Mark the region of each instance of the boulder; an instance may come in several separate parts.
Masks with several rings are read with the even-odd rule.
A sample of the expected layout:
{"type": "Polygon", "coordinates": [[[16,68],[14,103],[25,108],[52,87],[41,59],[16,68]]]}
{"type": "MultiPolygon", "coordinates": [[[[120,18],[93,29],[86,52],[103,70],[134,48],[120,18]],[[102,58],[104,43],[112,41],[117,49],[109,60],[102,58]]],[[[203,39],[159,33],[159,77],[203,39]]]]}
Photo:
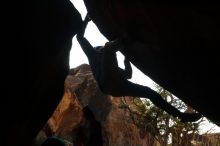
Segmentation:
{"type": "Polygon", "coordinates": [[[127,35],[129,40],[127,45],[121,52],[140,70],[158,84],[175,95],[189,105],[218,125],[220,125],[220,116],[215,114],[215,113],[220,111],[218,107],[220,73],[218,67],[220,65],[219,50],[220,46],[219,42],[220,40],[220,18],[218,4],[206,1],[195,4],[186,2],[187,4],[181,5],[173,3],[161,4],[157,2],[151,2],[143,0],[130,1],[128,0],[84,0],[86,7],[91,18],[101,32],[107,39],[112,40],[127,35]]]}
{"type": "Polygon", "coordinates": [[[147,146],[151,137],[152,136],[145,131],[144,135],[131,118],[131,113],[128,109],[122,108],[122,105],[125,101],[128,106],[133,106],[133,97],[115,97],[108,95],[103,94],[100,90],[93,76],[89,65],[84,64],[71,70],[65,81],[65,93],[60,103],[52,116],[48,121],[44,129],[50,129],[52,135],[47,135],[50,136],[55,135],[63,138],[76,145],[85,144],[83,145],[110,146],[115,145],[119,146],[123,146],[127,145],[132,146],[147,146]]]}

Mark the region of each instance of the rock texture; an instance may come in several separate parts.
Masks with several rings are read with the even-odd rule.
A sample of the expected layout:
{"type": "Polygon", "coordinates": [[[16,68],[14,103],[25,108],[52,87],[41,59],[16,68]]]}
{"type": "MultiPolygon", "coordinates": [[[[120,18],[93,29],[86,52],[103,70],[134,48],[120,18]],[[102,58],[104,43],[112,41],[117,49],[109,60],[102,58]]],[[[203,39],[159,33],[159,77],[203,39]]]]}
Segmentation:
{"type": "MultiPolygon", "coordinates": [[[[159,84],[169,91],[173,93],[194,108],[209,118],[217,124],[220,125],[219,109],[218,107],[220,74],[218,69],[219,63],[219,36],[220,29],[219,8],[219,4],[210,4],[209,0],[204,3],[200,2],[195,5],[179,5],[171,4],[161,5],[156,2],[150,4],[144,0],[131,1],[127,0],[84,0],[91,17],[103,34],[110,40],[120,36],[125,32],[129,34],[133,40],[144,43],[137,48],[128,47],[122,51],[137,67],[159,84]]],[[[1,102],[0,111],[1,111],[2,133],[4,133],[3,142],[6,146],[30,146],[33,139],[49,118],[63,95],[63,83],[69,70],[68,59],[72,41],[72,38],[76,33],[82,23],[80,15],[69,0],[35,0],[13,3],[3,4],[7,9],[3,12],[2,23],[4,32],[2,36],[3,48],[1,61],[2,79],[7,79],[1,83],[3,84],[2,93],[6,93],[7,97],[1,102]]]]}
{"type": "Polygon", "coordinates": [[[218,68],[220,64],[219,52],[217,51],[220,47],[219,40],[220,42],[220,18],[218,4],[206,1],[205,3],[201,2],[196,4],[186,2],[186,5],[170,4],[162,5],[155,2],[151,2],[143,0],[130,1],[128,0],[84,0],[85,3],[90,16],[101,32],[110,40],[120,37],[124,34],[127,34],[131,39],[125,49],[121,50],[124,55],[131,60],[132,63],[144,73],[164,88],[178,97],[205,116],[220,126],[220,115],[213,114],[220,111],[218,107],[219,92],[219,84],[220,78],[218,68]]]}
{"type": "Polygon", "coordinates": [[[88,65],[85,64],[71,70],[65,81],[65,93],[60,103],[52,116],[47,123],[45,130],[49,128],[51,131],[52,135],[56,135],[62,137],[75,144],[74,146],[82,144],[90,146],[92,145],[101,146],[101,145],[106,146],[147,146],[149,139],[149,135],[141,133],[140,131],[131,119],[130,112],[126,109],[120,107],[123,102],[125,102],[132,107],[132,97],[114,97],[107,95],[105,95],[99,90],[88,65]]]}
{"type": "Polygon", "coordinates": [[[72,43],[72,39],[83,22],[80,15],[69,0],[35,0],[31,1],[23,1],[4,6],[10,7],[10,12],[6,14],[10,14],[4,22],[10,22],[10,25],[4,28],[7,33],[4,38],[8,40],[6,47],[4,47],[7,53],[1,54],[8,59],[1,61],[4,65],[4,74],[2,78],[6,79],[6,82],[2,82],[3,91],[8,94],[7,96],[1,104],[1,118],[2,132],[4,136],[0,145],[9,146],[30,146],[33,140],[52,114],[62,97],[64,92],[64,81],[69,71],[69,53],[72,43]],[[20,6],[16,4],[20,2],[20,6]],[[5,110],[9,108],[11,110],[5,110]]]}
{"type": "Polygon", "coordinates": [[[52,116],[49,120],[46,127],[44,128],[50,128],[46,130],[50,133],[47,133],[49,137],[55,134],[62,135],[62,137],[67,137],[70,135],[71,135],[73,127],[77,127],[82,120],[83,116],[82,108],[77,98],[74,93],[71,93],[71,91],[67,89],[65,92],[63,97],[60,103],[56,109],[52,116]]]}

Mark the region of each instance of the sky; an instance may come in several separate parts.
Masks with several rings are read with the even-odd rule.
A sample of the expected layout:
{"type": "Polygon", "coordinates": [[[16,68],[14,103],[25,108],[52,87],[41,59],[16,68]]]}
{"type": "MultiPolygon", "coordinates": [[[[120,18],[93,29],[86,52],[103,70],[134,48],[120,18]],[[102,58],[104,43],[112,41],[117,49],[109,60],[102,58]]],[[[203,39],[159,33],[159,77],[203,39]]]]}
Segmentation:
{"type": "MultiPolygon", "coordinates": [[[[96,26],[93,22],[89,22],[87,26],[87,28],[85,32],[85,36],[93,46],[101,46],[105,44],[108,40],[101,34],[96,26]]],[[[86,57],[76,39],[76,35],[73,39],[73,44],[72,48],[73,48],[70,53],[70,67],[73,68],[78,66],[83,63],[88,63],[87,57],[86,57]]],[[[133,72],[134,76],[133,77],[130,81],[144,85],[150,86],[150,87],[154,89],[153,83],[154,83],[153,81],[144,74],[138,70],[135,66],[132,65],[133,72]],[[134,75],[136,74],[138,74],[139,75],[134,75]]],[[[86,15],[87,11],[84,5],[83,0],[71,0],[74,5],[78,10],[81,14],[83,20],[84,19],[86,15]]],[[[120,52],[117,52],[118,63],[121,68],[124,68],[124,63],[123,65],[124,57],[120,52]]]]}
{"type": "MultiPolygon", "coordinates": [[[[70,63],[69,61],[70,68],[74,68],[84,63],[87,63],[88,65],[88,61],[86,56],[82,50],[76,39],[76,35],[73,39],[72,44],[72,48],[70,52],[70,63]]],[[[96,26],[93,22],[89,22],[87,26],[87,28],[85,32],[85,36],[93,46],[101,46],[105,44],[108,40],[101,34],[96,26]]],[[[154,82],[148,77],[140,71],[133,65],[132,66],[133,74],[131,79],[129,80],[132,81],[132,82],[147,86],[153,89],[155,89],[154,84],[157,84],[154,82]]],[[[71,1],[75,7],[80,13],[82,17],[82,19],[84,19],[87,13],[87,11],[83,2],[83,0],[71,0],[71,1]]],[[[213,129],[212,132],[220,132],[220,127],[217,127],[216,125],[209,123],[207,120],[202,124],[200,133],[204,133],[208,130],[213,129]]],[[[124,56],[119,52],[117,52],[117,56],[119,67],[124,68],[123,62],[124,60],[124,56]]]]}

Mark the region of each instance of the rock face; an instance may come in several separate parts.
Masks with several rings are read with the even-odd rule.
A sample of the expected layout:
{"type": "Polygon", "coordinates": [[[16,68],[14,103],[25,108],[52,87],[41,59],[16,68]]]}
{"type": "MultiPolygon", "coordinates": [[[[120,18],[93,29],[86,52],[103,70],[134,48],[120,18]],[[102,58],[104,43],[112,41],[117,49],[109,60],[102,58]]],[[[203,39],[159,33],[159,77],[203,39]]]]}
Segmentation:
{"type": "Polygon", "coordinates": [[[16,8],[4,22],[10,22],[10,24],[6,30],[7,32],[7,37],[3,36],[8,40],[6,51],[3,56],[8,56],[7,60],[1,61],[4,65],[4,74],[2,78],[8,79],[2,83],[4,87],[3,91],[8,94],[0,106],[1,110],[2,133],[4,133],[1,144],[5,146],[30,146],[33,140],[52,114],[62,97],[64,92],[64,81],[69,71],[69,54],[72,43],[72,39],[81,25],[82,21],[81,16],[69,0],[35,0],[31,1],[17,2],[21,5],[13,4],[16,8]],[[12,65],[12,62],[16,62],[16,65],[12,65]],[[22,26],[20,29],[20,25],[22,22],[22,26]],[[14,73],[16,69],[18,72],[14,73]],[[11,110],[5,110],[9,108],[11,110]]]}
{"type": "Polygon", "coordinates": [[[121,51],[131,62],[145,74],[161,86],[178,97],[186,103],[217,124],[220,125],[220,116],[213,113],[219,112],[218,104],[219,92],[220,73],[217,68],[220,64],[219,52],[217,51],[220,47],[219,40],[220,42],[220,15],[218,5],[206,1],[205,3],[201,2],[197,5],[192,4],[180,5],[172,3],[164,5],[159,4],[156,2],[150,2],[143,0],[130,1],[128,0],[84,0],[89,14],[94,22],[105,37],[106,36],[109,40],[113,40],[122,36],[125,34],[130,37],[130,40],[125,48],[121,51]]]}
{"type": "Polygon", "coordinates": [[[128,105],[132,105],[132,97],[113,97],[108,95],[104,95],[99,89],[94,79],[89,66],[85,64],[71,70],[65,81],[65,93],[60,103],[55,111],[53,115],[48,121],[44,129],[48,135],[48,136],[55,135],[62,137],[75,144],[76,146],[82,144],[90,146],[94,145],[97,146],[111,146],[115,145],[120,146],[147,146],[149,139],[149,135],[141,133],[140,131],[133,122],[131,118],[130,113],[127,109],[120,108],[120,105],[125,101],[128,105]]]}
{"type": "Polygon", "coordinates": [[[49,120],[46,127],[44,128],[50,128],[48,129],[47,129],[48,135],[54,135],[55,133],[59,135],[62,135],[62,137],[66,137],[70,135],[72,131],[71,131],[73,127],[77,127],[81,121],[83,116],[82,109],[77,98],[74,94],[74,93],[72,94],[70,90],[67,89],[65,92],[63,97],[60,103],[50,119],[49,120]]]}
{"type": "MultiPolygon", "coordinates": [[[[220,28],[219,9],[218,5],[211,5],[208,1],[202,5],[202,1],[197,5],[161,5],[157,3],[151,4],[144,0],[131,1],[125,0],[84,0],[90,15],[101,31],[109,40],[122,36],[124,32],[128,32],[132,39],[139,42],[143,42],[142,47],[134,48],[128,46],[122,53],[135,65],[160,85],[180,98],[194,108],[212,120],[220,126],[220,117],[217,113],[219,112],[219,85],[220,79],[218,67],[220,63],[219,59],[219,36],[220,28]]],[[[7,18],[1,22],[8,22],[7,27],[4,27],[7,34],[2,37],[6,39],[3,56],[7,56],[2,61],[3,78],[7,80],[2,83],[4,87],[2,91],[8,95],[1,104],[2,125],[3,143],[7,146],[17,145],[22,146],[29,146],[39,131],[45,124],[59,102],[63,94],[63,83],[69,70],[69,53],[73,37],[82,24],[81,16],[69,0],[34,0],[32,1],[13,5],[9,4],[5,5],[10,9],[2,14],[7,18]]]]}

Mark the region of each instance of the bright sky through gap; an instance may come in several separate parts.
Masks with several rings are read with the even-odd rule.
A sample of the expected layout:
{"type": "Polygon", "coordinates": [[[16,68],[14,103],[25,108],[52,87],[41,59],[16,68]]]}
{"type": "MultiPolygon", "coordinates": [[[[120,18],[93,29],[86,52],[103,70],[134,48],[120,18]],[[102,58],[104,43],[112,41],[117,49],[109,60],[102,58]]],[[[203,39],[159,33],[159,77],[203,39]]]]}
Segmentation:
{"type": "MultiPolygon", "coordinates": [[[[70,68],[74,68],[84,63],[87,63],[88,65],[88,61],[86,56],[82,50],[76,39],[76,35],[73,39],[72,48],[70,52],[70,63],[69,61],[70,68]]],[[[85,36],[93,46],[101,46],[105,44],[108,40],[101,34],[96,26],[93,22],[89,22],[87,26],[87,28],[85,32],[85,36]]],[[[144,74],[140,71],[134,66],[132,64],[133,73],[132,78],[130,81],[143,85],[150,87],[153,89],[155,89],[153,85],[154,82],[144,74]]],[[[83,0],[71,0],[71,1],[80,13],[82,17],[82,19],[84,19],[87,13],[83,0]]],[[[220,127],[218,127],[213,124],[211,124],[206,121],[201,127],[201,133],[203,133],[209,130],[213,127],[213,132],[220,132],[220,127]]],[[[118,63],[121,68],[125,67],[124,66],[123,62],[124,60],[124,56],[119,52],[117,52],[118,63]]]]}
{"type": "MultiPolygon", "coordinates": [[[[93,46],[103,46],[108,40],[101,34],[96,26],[93,22],[89,22],[86,29],[85,34],[85,36],[93,46]]],[[[88,61],[86,56],[82,50],[76,39],[76,35],[73,39],[73,45],[70,54],[70,68],[73,68],[78,66],[84,63],[87,63],[88,65],[88,61]]],[[[133,72],[133,76],[131,80],[130,81],[144,85],[149,86],[154,89],[153,82],[153,81],[136,68],[133,64],[132,66],[133,72]]],[[[85,17],[87,12],[83,2],[82,0],[72,0],[72,2],[77,9],[80,13],[83,20],[85,17]]],[[[118,63],[121,68],[125,67],[124,66],[123,62],[124,60],[124,56],[119,52],[117,52],[118,63]]]]}

